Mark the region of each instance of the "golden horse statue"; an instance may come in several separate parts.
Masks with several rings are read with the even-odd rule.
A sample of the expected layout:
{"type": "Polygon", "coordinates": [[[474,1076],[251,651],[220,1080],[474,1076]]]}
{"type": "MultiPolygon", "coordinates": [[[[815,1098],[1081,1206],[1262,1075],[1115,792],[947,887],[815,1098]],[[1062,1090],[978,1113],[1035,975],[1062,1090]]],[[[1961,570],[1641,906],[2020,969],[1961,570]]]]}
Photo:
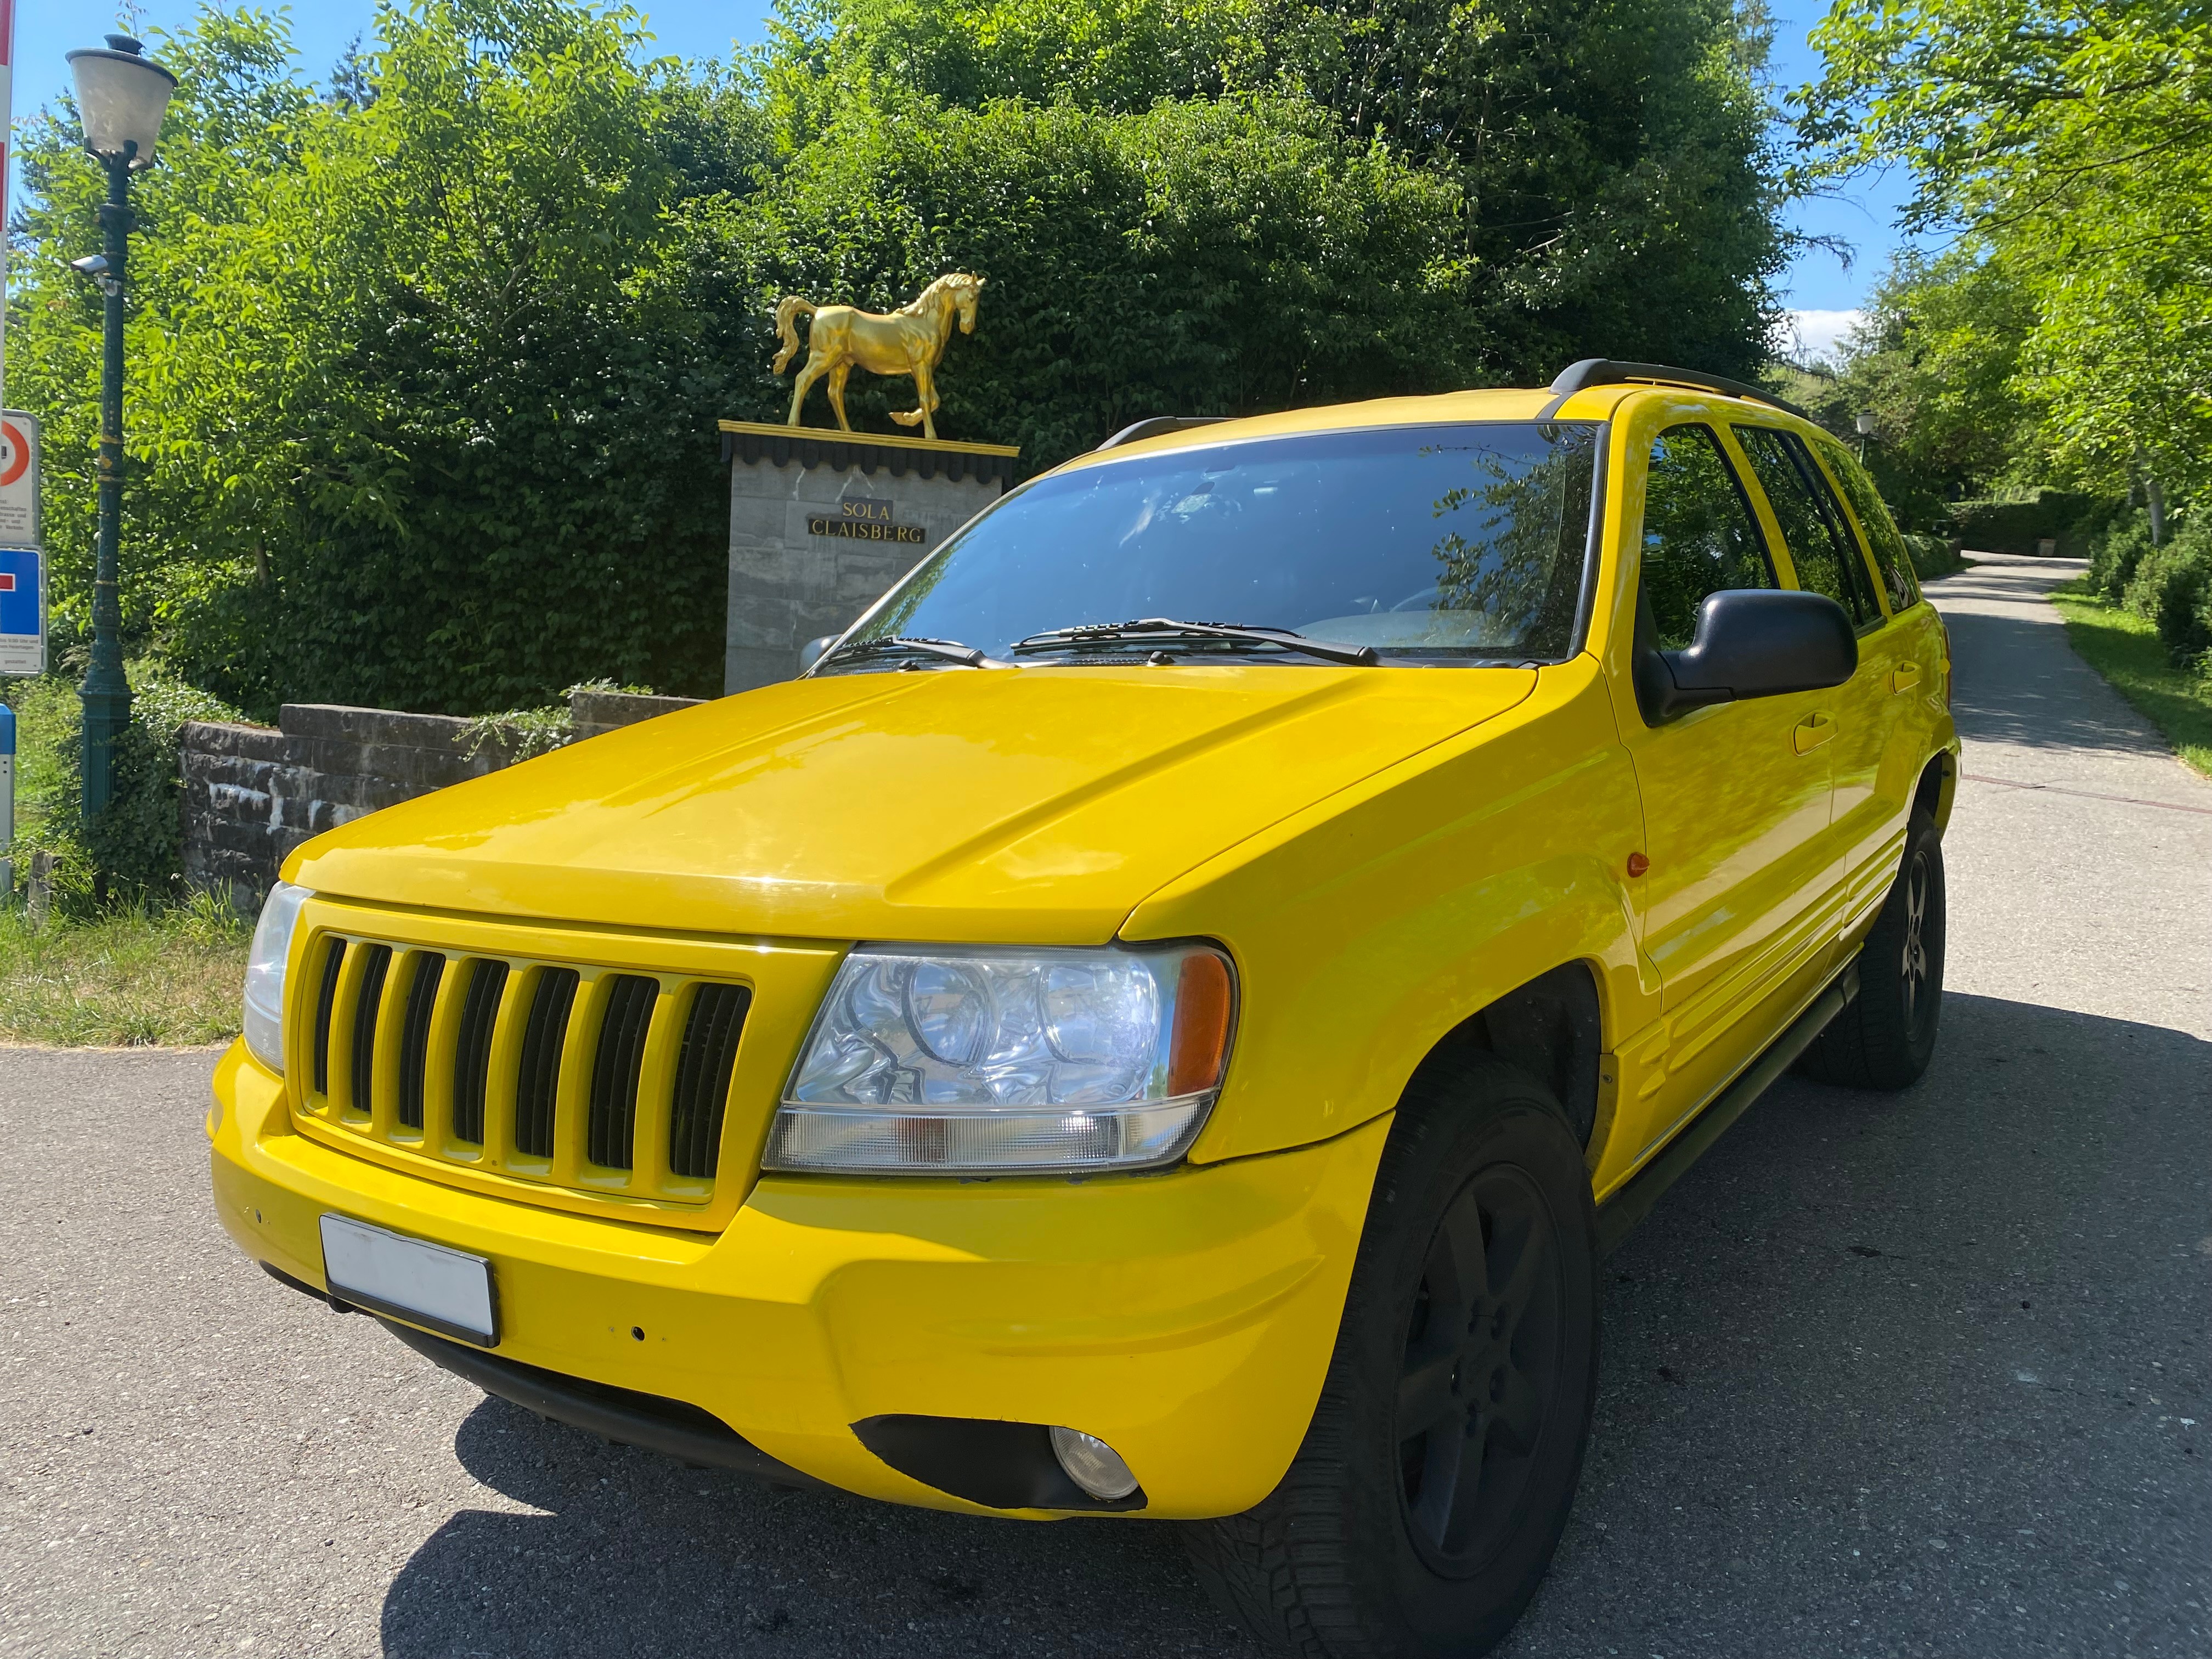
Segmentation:
{"type": "Polygon", "coordinates": [[[781,298],[774,313],[781,345],[771,371],[780,376],[800,348],[794,319],[802,313],[811,315],[808,359],[797,377],[787,424],[797,427],[804,398],[815,382],[827,375],[830,398],[841,429],[852,431],[844,403],[844,387],[854,365],[878,375],[912,375],[920,406],[912,411],[892,411],[891,419],[904,426],[921,425],[927,439],[936,439],[932,413],[940,404],[933,386],[934,371],[946,345],[956,314],[963,333],[973,332],[978,295],[986,279],[967,273],[951,273],[935,279],[913,301],[891,314],[873,313],[847,306],[820,306],[797,295],[781,298]]]}

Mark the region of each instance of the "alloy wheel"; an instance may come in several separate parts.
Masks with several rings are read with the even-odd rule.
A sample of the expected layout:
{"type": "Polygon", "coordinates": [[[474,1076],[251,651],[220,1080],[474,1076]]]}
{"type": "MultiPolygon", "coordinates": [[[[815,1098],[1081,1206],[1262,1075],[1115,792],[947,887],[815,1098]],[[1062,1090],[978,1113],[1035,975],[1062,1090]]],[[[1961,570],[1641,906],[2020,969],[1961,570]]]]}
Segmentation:
{"type": "Polygon", "coordinates": [[[1920,1030],[1923,1008],[1927,1006],[1930,969],[1926,934],[1930,872],[1925,852],[1916,852],[1908,864],[1905,874],[1905,912],[1900,975],[1906,1030],[1917,1036],[1920,1030]]]}
{"type": "Polygon", "coordinates": [[[1564,1291],[1556,1223],[1534,1181],[1517,1169],[1502,1164],[1476,1174],[1445,1211],[1430,1246],[1407,1335],[1395,1407],[1404,1518],[1410,1534],[1432,1569],[1452,1577],[1477,1572],[1516,1530],[1536,1454],[1557,1391],[1564,1326],[1564,1291]]]}

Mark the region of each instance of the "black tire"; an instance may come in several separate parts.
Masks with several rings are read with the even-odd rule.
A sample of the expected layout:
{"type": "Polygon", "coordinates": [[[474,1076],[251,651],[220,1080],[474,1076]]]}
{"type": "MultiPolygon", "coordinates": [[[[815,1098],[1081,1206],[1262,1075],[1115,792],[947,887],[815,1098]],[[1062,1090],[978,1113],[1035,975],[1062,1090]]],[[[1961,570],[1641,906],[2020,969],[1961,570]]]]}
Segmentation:
{"type": "Polygon", "coordinates": [[[1255,1510],[1186,1528],[1194,1565],[1216,1597],[1270,1649],[1317,1659],[1468,1659],[1486,1652],[1509,1632],[1543,1577],[1572,1504],[1594,1406],[1598,1344],[1595,1212],[1582,1152],[1557,1101],[1526,1074],[1484,1054],[1428,1064],[1402,1100],[1378,1171],[1334,1352],[1310,1427],[1284,1480],[1255,1510]]]}
{"type": "Polygon", "coordinates": [[[1893,1091],[1908,1087],[1922,1076],[1935,1050],[1941,1014],[1945,951],[1945,884],[1940,836],[1928,815],[1916,808],[1911,816],[1899,873],[1857,957],[1859,992],[1805,1052],[1796,1069],[1816,1080],[1855,1088],[1893,1091]]]}

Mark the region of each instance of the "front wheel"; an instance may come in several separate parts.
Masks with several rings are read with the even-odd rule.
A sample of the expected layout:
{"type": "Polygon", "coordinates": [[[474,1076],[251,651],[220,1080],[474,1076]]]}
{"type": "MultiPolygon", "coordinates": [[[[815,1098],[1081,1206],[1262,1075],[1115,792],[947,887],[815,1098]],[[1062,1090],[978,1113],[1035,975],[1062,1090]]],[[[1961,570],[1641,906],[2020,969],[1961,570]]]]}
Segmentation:
{"type": "Polygon", "coordinates": [[[1899,876],[1858,956],[1859,993],[1805,1052],[1797,1070],[1816,1080],[1856,1088],[1897,1091],[1918,1080],[1933,1055],[1940,1018],[1945,956],[1946,899],[1941,838],[1931,818],[1917,809],[1911,816],[1899,876]]]}
{"type": "Polygon", "coordinates": [[[1261,1641],[1279,1651],[1328,1659],[1473,1659],[1504,1638],[1541,1581],[1572,1503],[1595,1397],[1598,1337],[1594,1207],[1581,1151],[1556,1100],[1527,1075],[1486,1054],[1426,1066],[1402,1101],[1376,1180],[1333,1358],[1309,1433],[1278,1490],[1247,1515],[1194,1526],[1187,1535],[1199,1574],[1261,1641]]]}

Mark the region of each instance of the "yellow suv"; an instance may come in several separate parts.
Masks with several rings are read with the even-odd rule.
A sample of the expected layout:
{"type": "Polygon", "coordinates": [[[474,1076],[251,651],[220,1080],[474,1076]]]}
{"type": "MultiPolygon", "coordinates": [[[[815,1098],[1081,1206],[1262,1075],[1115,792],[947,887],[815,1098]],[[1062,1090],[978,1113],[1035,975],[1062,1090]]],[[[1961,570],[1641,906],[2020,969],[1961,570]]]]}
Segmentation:
{"type": "Polygon", "coordinates": [[[1571,1503],[1593,1407],[1599,1257],[1781,1069],[1889,1089],[1917,1078],[1935,1042],[1943,963],[1942,831],[1956,769],[1946,636],[1867,477],[1827,434],[1755,389],[1651,365],[1587,362],[1544,391],[1479,391],[1219,422],[1149,422],[1010,493],[928,558],[793,680],[665,717],[375,815],[303,846],[266,904],[246,980],[245,1036],[221,1061],[208,1127],[221,1220],[276,1277],[386,1323],[438,1363],[549,1416],[694,1460],[917,1505],[1042,1519],[1085,1512],[1185,1521],[1201,1574],[1264,1639],[1302,1653],[1479,1654],[1504,1633],[1540,1580],[1571,1503]]]}

